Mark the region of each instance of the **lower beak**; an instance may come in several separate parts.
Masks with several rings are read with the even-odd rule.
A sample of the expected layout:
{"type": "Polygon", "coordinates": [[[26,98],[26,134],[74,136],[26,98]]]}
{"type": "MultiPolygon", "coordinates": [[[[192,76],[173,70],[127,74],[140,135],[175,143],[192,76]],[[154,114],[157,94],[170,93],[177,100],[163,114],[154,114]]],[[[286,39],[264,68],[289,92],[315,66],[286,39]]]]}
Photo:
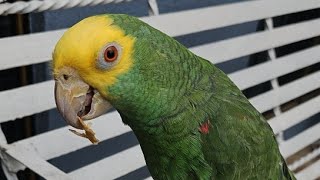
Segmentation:
{"type": "Polygon", "coordinates": [[[58,110],[61,114],[68,124],[78,129],[83,129],[83,125],[79,122],[79,118],[86,120],[89,120],[99,116],[105,113],[112,107],[109,102],[104,99],[100,94],[100,93],[81,80],[79,79],[70,82],[57,80],[55,83],[55,100],[58,110]]]}

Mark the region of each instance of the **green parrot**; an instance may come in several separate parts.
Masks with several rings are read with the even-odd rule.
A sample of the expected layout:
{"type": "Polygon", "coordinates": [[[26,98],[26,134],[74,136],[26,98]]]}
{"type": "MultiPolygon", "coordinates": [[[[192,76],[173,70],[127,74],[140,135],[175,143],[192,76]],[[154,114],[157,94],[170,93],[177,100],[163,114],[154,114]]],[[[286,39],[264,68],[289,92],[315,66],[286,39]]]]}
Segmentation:
{"type": "Polygon", "coordinates": [[[157,180],[186,179],[199,179],[203,180],[212,179],[296,179],[288,168],[279,150],[273,131],[263,117],[250,103],[228,76],[208,61],[194,54],[181,44],[172,38],[134,17],[118,14],[107,14],[94,16],[84,19],[66,31],[57,44],[53,54],[53,73],[55,81],[55,97],[58,110],[69,125],[79,129],[85,129],[82,120],[90,120],[105,113],[112,105],[119,113],[123,122],[131,127],[140,144],[149,170],[153,178],[157,180]]]}

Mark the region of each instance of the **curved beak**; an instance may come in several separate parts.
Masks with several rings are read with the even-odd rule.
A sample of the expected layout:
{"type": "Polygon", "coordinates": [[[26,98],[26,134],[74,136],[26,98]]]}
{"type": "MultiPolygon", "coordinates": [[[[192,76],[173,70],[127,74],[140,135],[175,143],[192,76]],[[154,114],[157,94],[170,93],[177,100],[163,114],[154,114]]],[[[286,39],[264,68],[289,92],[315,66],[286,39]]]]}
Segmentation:
{"type": "Polygon", "coordinates": [[[61,77],[56,79],[55,84],[55,100],[58,110],[68,124],[78,129],[83,129],[83,125],[79,122],[79,118],[85,120],[89,120],[99,116],[105,113],[112,107],[111,104],[102,97],[99,92],[94,89],[84,82],[78,77],[71,77],[67,79],[61,77]]]}

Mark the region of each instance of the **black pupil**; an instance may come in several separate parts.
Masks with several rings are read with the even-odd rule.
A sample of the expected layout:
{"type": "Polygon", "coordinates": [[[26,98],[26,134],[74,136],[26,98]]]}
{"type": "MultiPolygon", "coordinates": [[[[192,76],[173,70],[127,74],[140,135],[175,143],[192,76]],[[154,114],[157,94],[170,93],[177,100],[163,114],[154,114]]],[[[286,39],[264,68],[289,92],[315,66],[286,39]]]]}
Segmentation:
{"type": "Polygon", "coordinates": [[[115,57],[115,53],[113,49],[109,49],[107,52],[107,56],[109,59],[113,59],[115,57]]]}

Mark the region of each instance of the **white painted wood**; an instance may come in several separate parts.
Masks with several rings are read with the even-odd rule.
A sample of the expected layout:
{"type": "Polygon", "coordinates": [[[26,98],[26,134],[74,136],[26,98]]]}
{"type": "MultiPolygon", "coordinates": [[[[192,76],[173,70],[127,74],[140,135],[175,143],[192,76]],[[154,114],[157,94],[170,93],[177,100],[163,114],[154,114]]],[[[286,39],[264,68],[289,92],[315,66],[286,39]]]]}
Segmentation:
{"type": "MultiPolygon", "coordinates": [[[[308,49],[296,52],[286,56],[284,56],[273,61],[268,61],[252,67],[251,68],[247,68],[243,70],[232,73],[229,76],[237,85],[242,90],[267,81],[294,71],[311,65],[319,62],[320,52],[320,45],[308,49]]],[[[320,25],[320,20],[319,23],[320,25]]]]}
{"type": "Polygon", "coordinates": [[[302,157],[288,166],[289,168],[289,169],[293,170],[296,169],[301,166],[313,159],[319,156],[320,154],[320,148],[314,150],[310,153],[309,153],[306,155],[302,157]]]}
{"type": "Polygon", "coordinates": [[[320,19],[316,19],[282,27],[273,29],[273,30],[259,32],[234,38],[228,39],[220,42],[210,43],[191,48],[189,49],[196,54],[204,58],[209,60],[215,64],[223,62],[240,57],[263,51],[272,48],[281,46],[302,40],[314,37],[320,35],[320,19]]]}
{"type": "Polygon", "coordinates": [[[69,173],[72,177],[76,179],[83,180],[92,179],[97,180],[114,179],[119,177],[119,175],[124,175],[141,167],[145,166],[145,162],[140,146],[137,145],[122,152],[103,159],[92,164],[90,164],[86,166],[69,173]]]}
{"type": "Polygon", "coordinates": [[[54,81],[47,81],[45,82],[39,83],[18,88],[0,92],[0,97],[1,101],[5,102],[0,105],[1,110],[0,113],[0,123],[8,120],[12,120],[44,111],[52,108],[55,106],[54,99],[54,92],[53,94],[54,86],[54,81]]]}
{"type": "Polygon", "coordinates": [[[157,0],[148,0],[149,14],[150,16],[159,15],[159,10],[157,2],[157,0]]]}
{"type": "Polygon", "coordinates": [[[252,104],[260,111],[258,112],[264,112],[273,108],[289,101],[303,95],[316,89],[320,87],[319,78],[320,80],[320,71],[317,72],[312,74],[301,78],[282,86],[279,89],[273,90],[268,91],[250,99],[249,99],[252,104]]]}
{"type": "Polygon", "coordinates": [[[3,38],[0,39],[0,52],[1,56],[0,65],[0,70],[27,65],[45,62],[51,60],[51,56],[55,45],[58,40],[62,35],[65,30],[59,30],[55,31],[51,31],[43,33],[36,33],[29,35],[25,35],[3,38]]]}
{"type": "Polygon", "coordinates": [[[1,162],[1,166],[5,176],[7,179],[8,180],[18,180],[18,178],[16,174],[17,173],[10,172],[7,167],[7,165],[6,167],[2,161],[1,162]]]}
{"type": "MultiPolygon", "coordinates": [[[[266,30],[270,30],[274,29],[273,20],[273,18],[268,18],[264,20],[265,24],[265,28],[266,30]]],[[[273,61],[276,60],[276,53],[274,48],[270,49],[269,48],[267,55],[268,53],[268,56],[269,60],[273,61]]],[[[275,79],[271,79],[271,83],[272,89],[277,90],[279,87],[278,79],[276,77],[275,79]]],[[[277,106],[273,108],[273,113],[274,111],[275,116],[279,116],[281,113],[280,106],[277,106]]],[[[277,138],[278,143],[280,143],[284,140],[283,133],[284,132],[280,132],[277,136],[276,138],[277,138]]],[[[279,98],[277,96],[280,94],[275,94],[275,98],[279,98]]]]}
{"type": "Polygon", "coordinates": [[[257,0],[253,1],[249,1],[218,6],[196,9],[185,11],[166,14],[155,17],[146,17],[141,19],[148,23],[166,33],[172,36],[177,36],[217,28],[228,26],[236,24],[258,20],[281,15],[312,9],[320,7],[320,4],[318,0],[299,1],[300,0],[257,0]]]}
{"type": "MultiPolygon", "coordinates": [[[[75,135],[68,130],[71,127],[64,127],[44,133],[25,139],[19,141],[13,144],[22,147],[26,147],[33,148],[37,153],[41,157],[45,159],[51,159],[72,152],[90,145],[92,145],[89,140],[80,137],[75,135]],[[52,143],[49,142],[52,141],[52,143]]],[[[123,124],[120,115],[115,111],[99,117],[92,121],[92,128],[96,133],[96,137],[101,141],[115,137],[132,130],[129,127],[123,124]]]]}
{"type": "Polygon", "coordinates": [[[7,143],[7,141],[5,135],[0,126],[0,145],[1,149],[0,154],[0,158],[2,170],[7,180],[18,180],[17,175],[16,176],[17,171],[22,170],[26,167],[20,163],[10,156],[9,156],[2,150],[4,150],[10,147],[9,146],[7,143]]]}
{"type": "MultiPolygon", "coordinates": [[[[202,25],[211,24],[210,22],[214,21],[210,28],[216,28],[267,17],[319,7],[318,0],[308,0],[308,2],[304,2],[297,0],[293,0],[297,3],[290,2],[290,7],[286,3],[291,0],[282,0],[280,3],[276,0],[260,0],[258,1],[244,2],[252,5],[251,9],[241,3],[223,6],[214,7],[208,9],[204,8],[194,10],[168,14],[150,17],[140,18],[149,23],[155,27],[172,36],[178,35],[176,29],[179,28],[187,33],[198,32],[202,25]],[[232,7],[242,9],[241,11],[234,11],[232,7]],[[236,12],[247,14],[245,15],[235,15],[236,12]],[[263,5],[273,6],[270,10],[263,5]],[[194,16],[189,20],[184,16],[194,16]],[[224,17],[223,19],[219,18],[207,18],[210,17],[224,17]],[[205,17],[199,19],[199,14],[205,17]],[[259,14],[264,14],[261,18],[259,14]],[[276,2],[277,6],[272,5],[276,2]],[[186,23],[183,19],[188,20],[186,23]],[[201,24],[197,24],[200,20],[201,24]],[[253,13],[257,10],[258,13],[253,13]]],[[[274,47],[305,39],[316,36],[320,34],[320,22],[314,21],[306,22],[288,26],[288,28],[278,28],[270,32],[264,33],[257,33],[253,35],[249,35],[239,39],[237,37],[236,42],[228,40],[222,43],[202,45],[202,46],[191,48],[192,51],[207,59],[212,59],[216,63],[222,62],[234,58],[246,55],[274,47]],[[246,47],[251,45],[251,47],[246,47]]],[[[46,32],[0,39],[0,51],[1,57],[0,66],[0,70],[9,68],[38,63],[45,62],[51,59],[51,54],[56,43],[66,29],[53,31],[46,32]]]]}
{"type": "Polygon", "coordinates": [[[10,177],[7,179],[13,178],[13,173],[16,173],[20,171],[20,170],[24,170],[26,167],[26,166],[16,159],[10,155],[9,156],[6,152],[11,146],[8,145],[7,148],[3,148],[0,155],[1,159],[1,162],[5,167],[4,173],[10,177]]]}
{"type": "Polygon", "coordinates": [[[297,180],[312,180],[317,178],[320,177],[320,172],[319,168],[320,166],[320,160],[317,160],[316,162],[309,166],[304,169],[296,174],[296,176],[297,180]]]}
{"type": "Polygon", "coordinates": [[[25,165],[30,169],[39,175],[49,180],[55,180],[60,179],[67,180],[71,179],[70,177],[60,170],[43,159],[39,156],[32,150],[25,146],[19,146],[12,145],[10,148],[5,151],[6,153],[25,165]]]}
{"type": "MultiPolygon", "coordinates": [[[[318,96],[308,101],[303,103],[296,107],[290,110],[285,112],[279,116],[276,117],[268,121],[274,132],[276,134],[310,117],[320,112],[320,96],[318,96]]],[[[319,138],[320,134],[316,137],[319,138]]]]}
{"type": "Polygon", "coordinates": [[[295,153],[319,139],[320,135],[320,123],[317,124],[305,130],[299,134],[288,140],[279,145],[280,151],[284,158],[287,158],[295,153]]]}

